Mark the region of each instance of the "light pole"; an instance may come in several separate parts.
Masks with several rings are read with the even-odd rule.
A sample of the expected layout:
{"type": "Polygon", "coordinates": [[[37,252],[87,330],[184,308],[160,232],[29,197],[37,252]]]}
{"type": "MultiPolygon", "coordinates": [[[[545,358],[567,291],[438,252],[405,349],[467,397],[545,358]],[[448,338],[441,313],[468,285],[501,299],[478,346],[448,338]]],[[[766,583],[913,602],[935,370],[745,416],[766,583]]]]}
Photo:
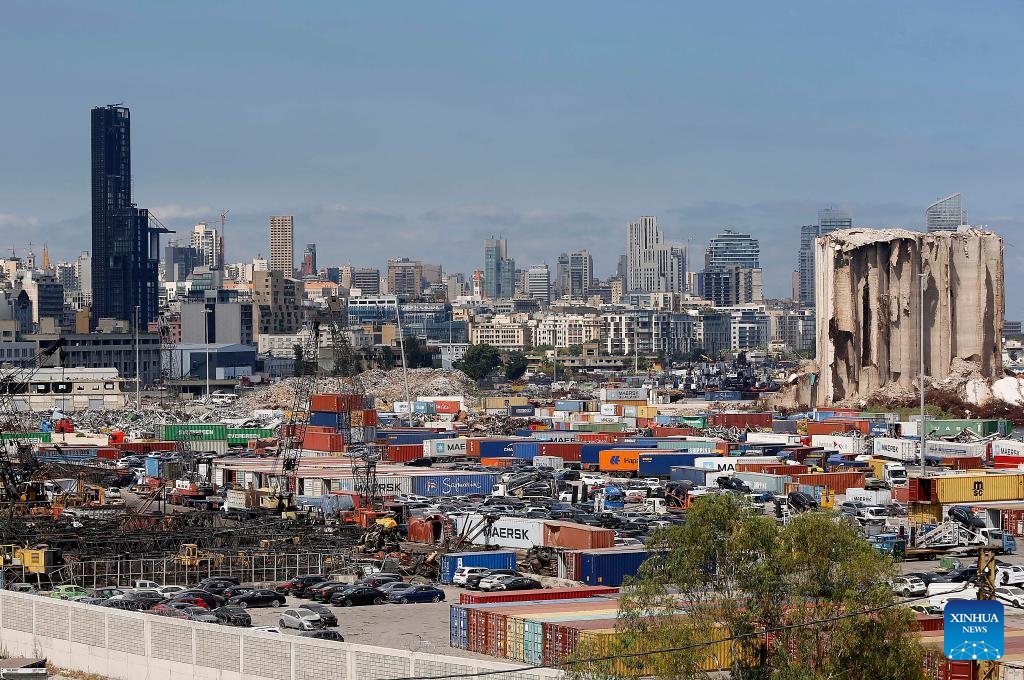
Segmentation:
{"type": "Polygon", "coordinates": [[[204,317],[205,347],[205,383],[206,399],[209,403],[211,393],[210,362],[210,350],[209,327],[209,316],[212,310],[204,305],[204,317]]]}

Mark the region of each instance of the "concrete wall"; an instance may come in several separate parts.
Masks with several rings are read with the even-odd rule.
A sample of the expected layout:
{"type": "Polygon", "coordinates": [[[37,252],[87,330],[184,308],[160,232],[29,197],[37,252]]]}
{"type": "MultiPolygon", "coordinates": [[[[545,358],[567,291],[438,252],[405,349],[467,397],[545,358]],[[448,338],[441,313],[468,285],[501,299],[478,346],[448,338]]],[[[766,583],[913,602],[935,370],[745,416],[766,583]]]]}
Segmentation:
{"type": "Polygon", "coordinates": [[[821,372],[816,402],[821,406],[849,399],[863,399],[884,388],[897,395],[914,393],[919,372],[921,306],[919,299],[924,273],[925,374],[934,380],[943,380],[964,361],[974,365],[981,375],[991,379],[1001,375],[1001,334],[1004,311],[1003,242],[997,235],[981,230],[925,233],[894,229],[883,230],[855,229],[834,232],[815,241],[817,363],[821,372]]]}
{"type": "MultiPolygon", "coordinates": [[[[364,680],[474,673],[493,670],[514,670],[516,666],[502,663],[319,640],[185,621],[0,590],[0,651],[10,656],[44,657],[56,665],[120,680],[364,680]]],[[[553,680],[561,675],[555,670],[542,669],[516,673],[515,680],[553,680]]]]}

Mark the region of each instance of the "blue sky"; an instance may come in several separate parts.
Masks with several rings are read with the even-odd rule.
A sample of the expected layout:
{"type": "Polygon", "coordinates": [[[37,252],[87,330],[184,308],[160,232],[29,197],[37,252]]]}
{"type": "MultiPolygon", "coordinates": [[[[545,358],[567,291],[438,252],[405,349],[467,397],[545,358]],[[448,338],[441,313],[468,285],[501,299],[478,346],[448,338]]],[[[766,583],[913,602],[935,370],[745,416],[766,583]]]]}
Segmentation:
{"type": "Polygon", "coordinates": [[[89,107],[124,101],[133,111],[135,199],[179,231],[230,208],[228,256],[237,261],[267,250],[267,215],[296,214],[297,246],[315,240],[323,261],[381,266],[392,255],[442,262],[449,271],[469,271],[482,265],[482,238],[501,233],[520,265],[553,260],[561,250],[588,247],[604,277],[624,247],[626,222],[642,214],[656,214],[670,240],[692,240],[697,258],[710,235],[729,225],[761,238],[768,294],[788,296],[800,225],[815,220],[817,208],[832,204],[853,210],[857,226],[921,226],[926,204],[953,191],[964,192],[972,223],[987,225],[1005,237],[1009,318],[1024,318],[1024,196],[1023,78],[1024,5],[1016,0],[975,5],[953,1],[766,2],[426,2],[356,3],[177,2],[95,3],[6,0],[0,21],[3,151],[0,156],[0,248],[47,241],[54,257],[69,257],[89,245],[89,107]]]}

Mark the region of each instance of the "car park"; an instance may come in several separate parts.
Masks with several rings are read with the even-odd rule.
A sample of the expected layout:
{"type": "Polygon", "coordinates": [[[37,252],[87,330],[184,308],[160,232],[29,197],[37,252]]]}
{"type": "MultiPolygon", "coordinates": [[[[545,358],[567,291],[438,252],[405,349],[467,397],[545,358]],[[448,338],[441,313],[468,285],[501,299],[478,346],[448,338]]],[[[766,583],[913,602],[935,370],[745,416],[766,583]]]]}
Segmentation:
{"type": "Polygon", "coordinates": [[[316,603],[305,603],[298,606],[298,609],[302,609],[317,613],[323,623],[327,627],[333,627],[338,625],[338,619],[334,612],[327,606],[316,603]]]}
{"type": "Polygon", "coordinates": [[[175,594],[166,599],[179,600],[186,598],[195,598],[203,600],[206,604],[200,606],[205,606],[209,605],[209,609],[225,605],[226,603],[226,598],[208,591],[199,589],[189,589],[175,594]]]}
{"type": "Polygon", "coordinates": [[[183,610],[188,616],[189,620],[207,623],[219,623],[218,617],[212,614],[210,610],[202,607],[190,607],[183,610]]]}
{"type": "Polygon", "coordinates": [[[471,576],[481,575],[486,573],[488,569],[481,567],[467,567],[458,567],[453,576],[452,581],[454,585],[465,586],[468,578],[471,576]]]}
{"type": "Polygon", "coordinates": [[[333,582],[321,584],[313,588],[307,589],[306,594],[306,599],[314,601],[326,603],[330,601],[331,596],[335,593],[351,587],[354,584],[349,584],[331,581],[333,582]]]}
{"type": "Polygon", "coordinates": [[[318,613],[306,609],[294,608],[284,609],[280,616],[279,623],[279,627],[283,629],[290,628],[305,631],[320,629],[326,627],[318,613]]]}
{"type": "Polygon", "coordinates": [[[402,581],[402,576],[398,574],[383,573],[379,573],[361,579],[358,583],[361,585],[365,585],[371,587],[376,588],[386,583],[398,581],[402,581]]]}
{"type": "Polygon", "coordinates": [[[324,574],[308,574],[293,578],[287,582],[278,585],[276,589],[281,592],[296,596],[301,596],[304,590],[311,585],[329,580],[329,576],[324,574]]]}
{"type": "Polygon", "coordinates": [[[282,594],[271,590],[257,589],[242,594],[229,599],[228,603],[246,608],[253,607],[272,607],[276,608],[286,604],[286,597],[282,594]]]}
{"type": "Polygon", "coordinates": [[[232,605],[227,605],[210,611],[218,620],[221,624],[230,626],[241,627],[250,627],[252,622],[251,616],[243,607],[232,605]]]}
{"type": "Polygon", "coordinates": [[[404,604],[422,602],[431,602],[438,603],[445,600],[445,596],[444,591],[434,586],[422,585],[417,585],[414,588],[391,594],[388,598],[389,602],[404,604]]]}
{"type": "Polygon", "coordinates": [[[355,586],[336,592],[331,596],[331,604],[344,607],[377,604],[381,604],[387,601],[388,597],[378,589],[365,586],[355,586]]]}

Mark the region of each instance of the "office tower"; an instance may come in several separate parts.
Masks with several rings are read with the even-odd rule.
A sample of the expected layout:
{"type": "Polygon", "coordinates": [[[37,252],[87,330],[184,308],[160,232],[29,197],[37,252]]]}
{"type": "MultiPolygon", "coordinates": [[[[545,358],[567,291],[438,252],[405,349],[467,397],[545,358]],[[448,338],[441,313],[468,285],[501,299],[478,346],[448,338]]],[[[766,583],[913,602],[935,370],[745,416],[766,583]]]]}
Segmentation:
{"type": "Polygon", "coordinates": [[[76,260],[75,265],[75,272],[78,279],[78,284],[79,290],[82,296],[83,304],[88,305],[92,305],[92,258],[89,251],[82,251],[76,260]]]}
{"type": "Polygon", "coordinates": [[[625,284],[628,278],[628,256],[624,254],[618,256],[616,264],[616,276],[625,284]]]}
{"type": "Polygon", "coordinates": [[[726,228],[722,233],[711,240],[705,252],[705,268],[699,278],[701,296],[713,302],[716,307],[723,307],[758,302],[763,299],[763,291],[759,261],[759,242],[748,235],[726,228]]]}
{"type": "Polygon", "coordinates": [[[491,299],[512,298],[515,292],[516,271],[514,259],[508,257],[507,240],[493,237],[485,240],[483,282],[485,297],[491,299]]]}
{"type": "Polygon", "coordinates": [[[423,264],[419,261],[412,261],[406,258],[388,260],[387,283],[389,294],[412,298],[421,296],[423,291],[423,264]]]}
{"type": "Polygon", "coordinates": [[[204,223],[195,225],[191,238],[191,248],[196,252],[197,258],[196,266],[204,266],[212,268],[219,268],[223,266],[222,241],[216,228],[211,227],[204,223]]]}
{"type": "Polygon", "coordinates": [[[662,232],[658,227],[656,217],[644,216],[639,221],[629,223],[628,228],[627,274],[626,281],[628,292],[684,292],[686,279],[686,260],[684,248],[666,242],[662,232]]]}
{"type": "Polygon", "coordinates": [[[177,241],[172,240],[164,247],[163,270],[163,281],[168,282],[184,282],[197,266],[201,265],[202,261],[197,251],[190,246],[180,246],[177,241]]]}
{"type": "Polygon", "coordinates": [[[101,318],[134,321],[135,307],[139,306],[140,322],[145,324],[156,319],[159,247],[159,235],[163,230],[150,227],[148,211],[136,207],[132,201],[132,176],[130,142],[130,113],[127,107],[112,105],[91,109],[92,277],[93,304],[91,316],[93,324],[101,318]]]}
{"type": "Polygon", "coordinates": [[[705,270],[722,269],[730,267],[753,268],[759,268],[759,242],[748,235],[730,229],[726,229],[710,241],[705,254],[705,270]]]}
{"type": "Polygon", "coordinates": [[[294,275],[294,216],[270,216],[270,244],[269,267],[270,271],[279,271],[290,277],[294,275]]]}
{"type": "Polygon", "coordinates": [[[549,304],[551,300],[551,285],[549,268],[546,263],[530,266],[526,273],[526,281],[525,292],[527,297],[538,300],[545,304],[549,304]]]}
{"type": "Polygon", "coordinates": [[[317,264],[317,248],[315,243],[306,244],[303,254],[302,264],[300,268],[300,276],[314,276],[318,273],[317,264]]]}
{"type": "Polygon", "coordinates": [[[380,271],[375,268],[358,268],[350,265],[346,265],[341,268],[341,274],[340,278],[342,287],[350,290],[357,289],[362,296],[375,296],[380,294],[381,290],[381,280],[380,271]]]}
{"type": "Polygon", "coordinates": [[[967,224],[967,215],[963,205],[961,192],[953,194],[938,200],[927,207],[925,214],[925,223],[927,232],[946,231],[955,231],[962,225],[967,224]]]}
{"type": "Polygon", "coordinates": [[[814,306],[815,302],[814,285],[815,272],[814,265],[814,244],[817,237],[826,235],[835,231],[852,228],[853,224],[852,215],[847,211],[840,210],[829,207],[818,211],[818,224],[801,226],[800,245],[798,256],[799,297],[793,298],[806,306],[814,306]]]}
{"type": "Polygon", "coordinates": [[[593,258],[587,250],[563,253],[558,257],[556,288],[560,295],[567,295],[573,298],[582,298],[586,296],[587,289],[591,286],[593,279],[593,258]]]}

